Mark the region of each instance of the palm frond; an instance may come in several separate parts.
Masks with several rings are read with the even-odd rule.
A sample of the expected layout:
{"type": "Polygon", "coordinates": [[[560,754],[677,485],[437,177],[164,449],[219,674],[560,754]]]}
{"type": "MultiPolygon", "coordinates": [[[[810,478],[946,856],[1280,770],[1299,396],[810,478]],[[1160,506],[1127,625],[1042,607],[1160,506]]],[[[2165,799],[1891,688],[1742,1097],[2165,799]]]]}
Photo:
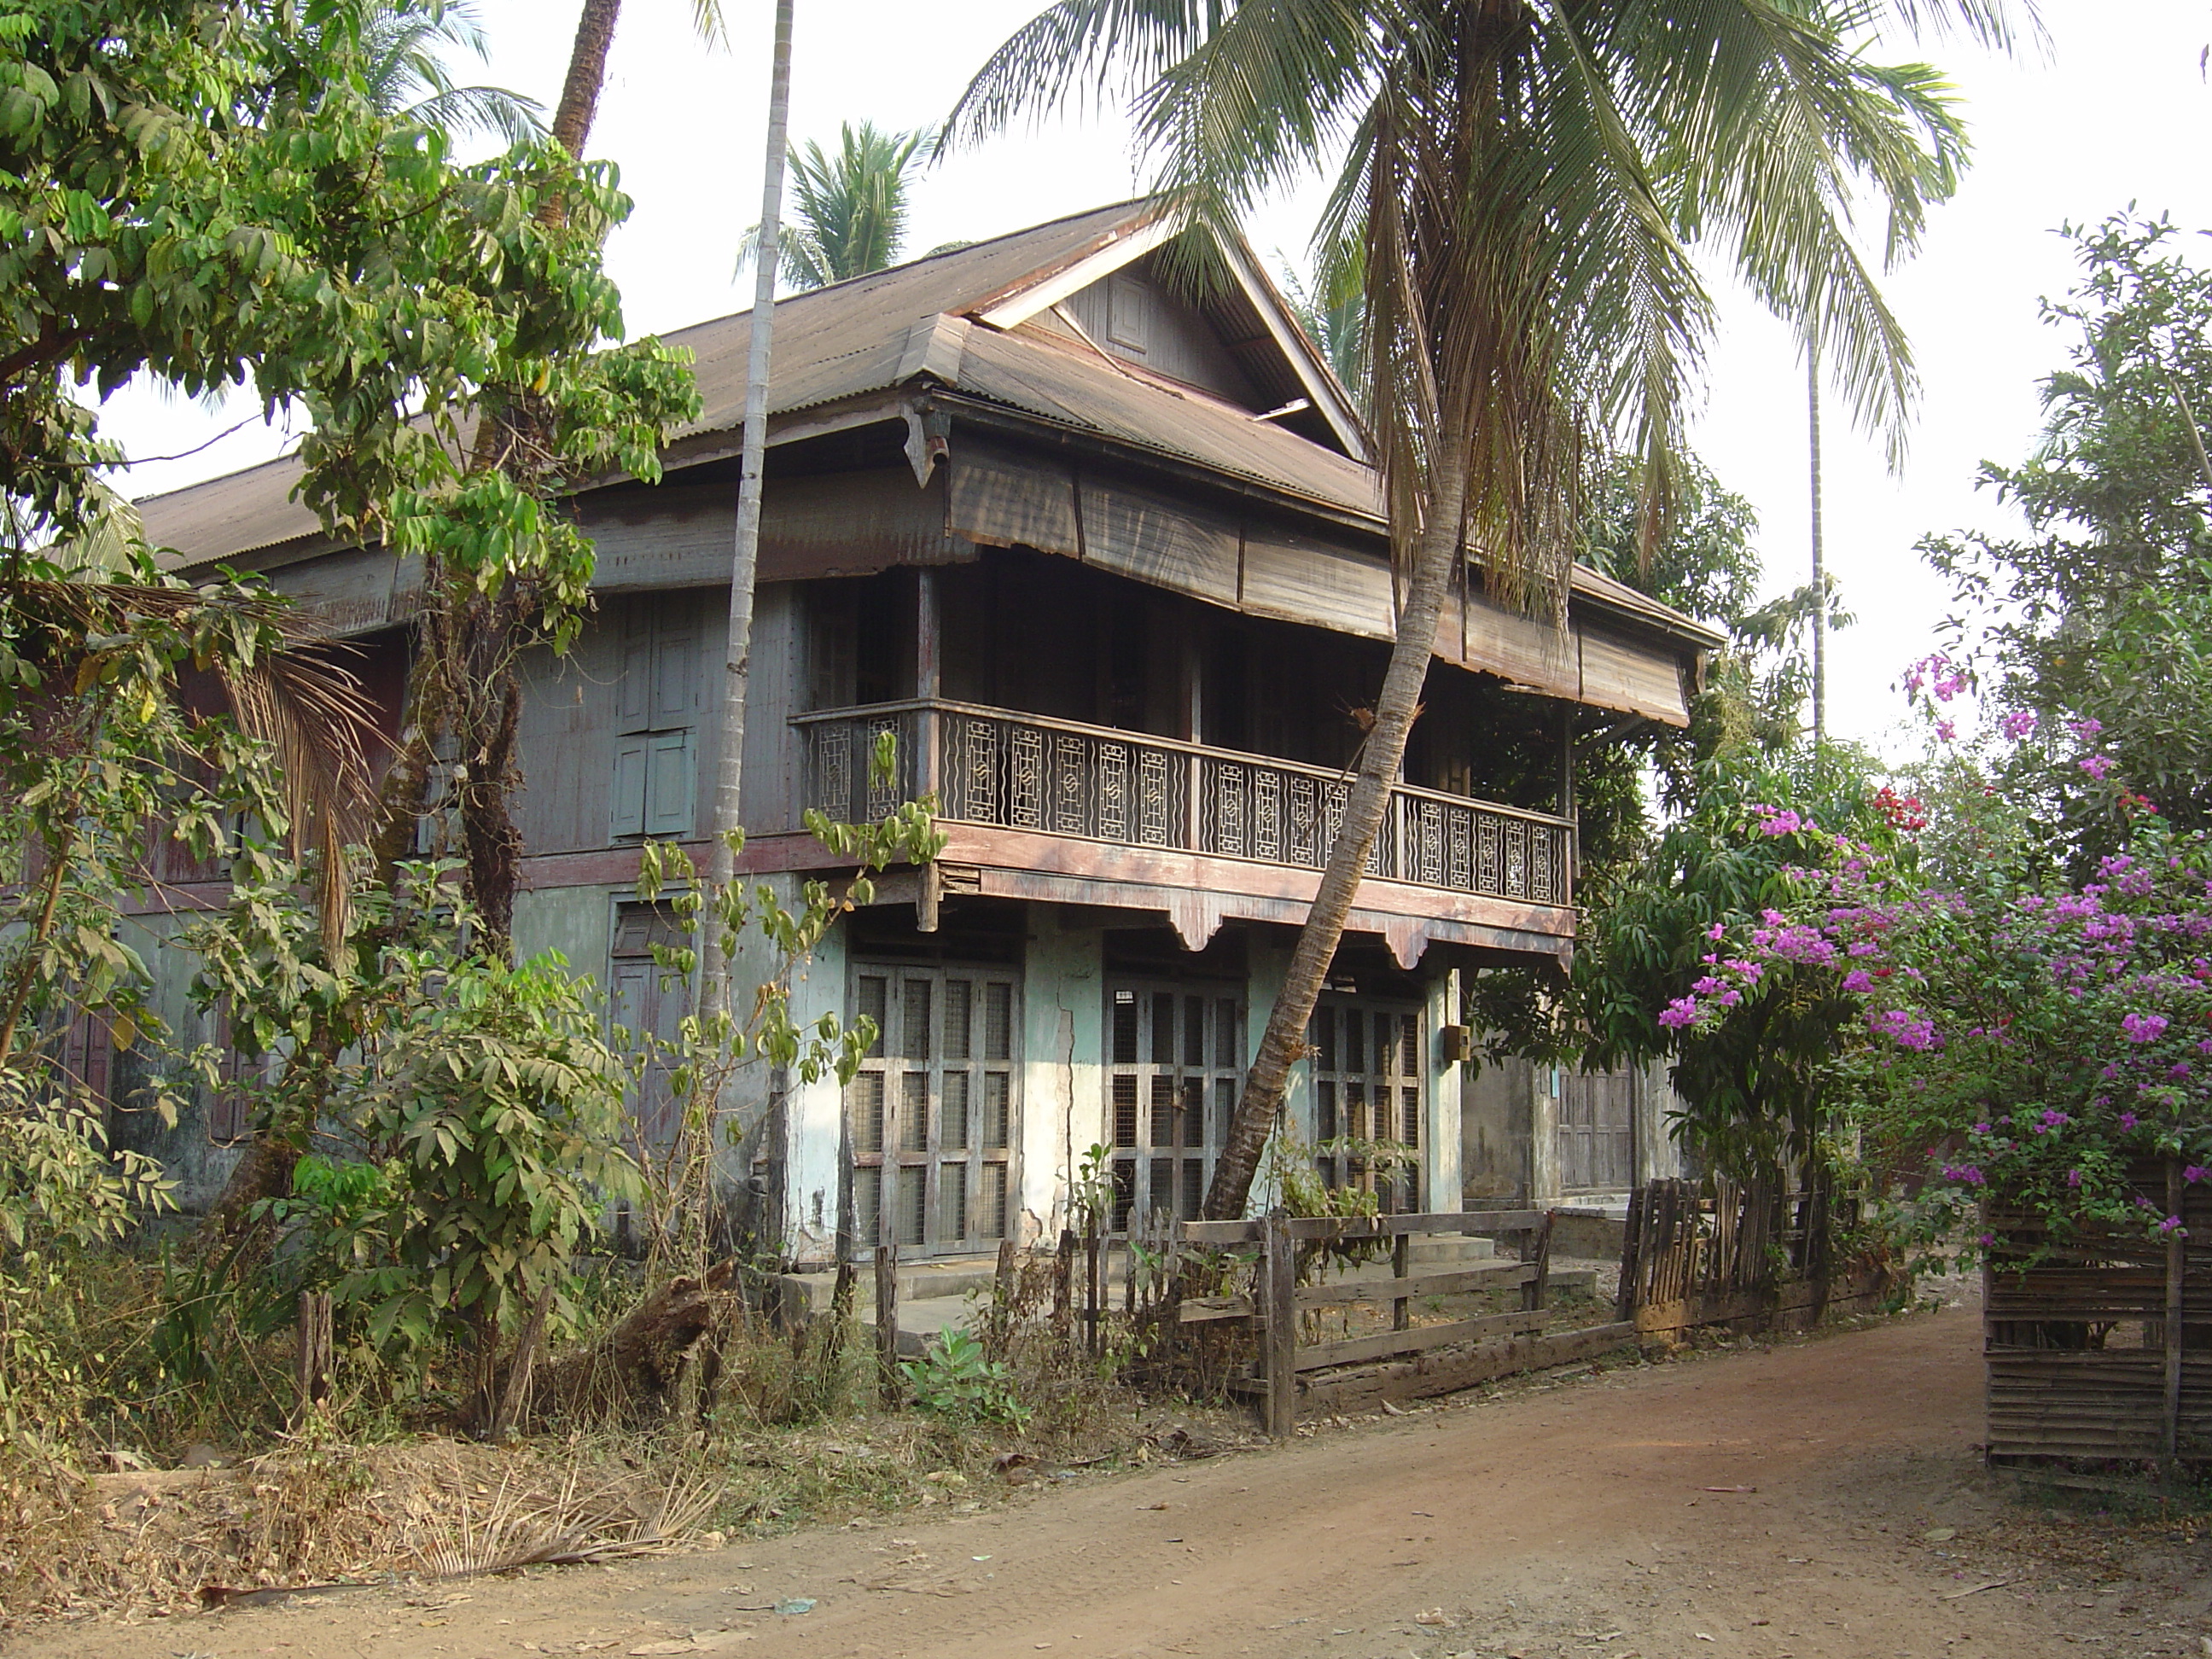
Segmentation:
{"type": "MultiPolygon", "coordinates": [[[[832,155],[816,140],[788,151],[792,201],[790,221],[780,232],[778,276],[796,290],[815,288],[882,270],[899,261],[907,233],[909,184],[933,137],[928,131],[888,131],[866,122],[841,124],[840,147],[832,155]]],[[[758,227],[754,226],[741,241],[737,270],[741,273],[757,258],[758,227]]]]}
{"type": "Polygon", "coordinates": [[[276,598],[212,598],[192,587],[137,581],[32,579],[9,582],[9,599],[18,614],[77,637],[122,635],[133,617],[157,619],[206,639],[205,661],[215,672],[240,731],[270,747],[276,760],[287,833],[295,854],[312,845],[320,850],[320,921],[327,947],[340,950],[347,933],[346,847],[365,838],[375,799],[368,746],[379,739],[378,726],[359,680],[341,665],[319,629],[276,598]],[[255,648],[252,640],[273,634],[275,649],[255,648]]]}
{"type": "Polygon", "coordinates": [[[1639,456],[1647,550],[1663,531],[1674,451],[1715,322],[1691,249],[1719,252],[1765,302],[1815,338],[1859,421],[1900,445],[1917,388],[1907,342],[1859,250],[1853,204],[1879,203],[1885,264],[1914,252],[1932,206],[1954,190],[1966,148],[1948,85],[1926,65],[1874,64],[1848,42],[1882,25],[1954,29],[2004,46],[2034,8],[2002,0],[1060,0],[1001,46],[963,95],[947,129],[964,140],[1086,96],[1126,96],[1158,184],[1194,222],[1226,229],[1261,199],[1342,158],[1315,244],[1324,281],[1355,283],[1364,304],[1363,368],[1395,550],[1402,559],[1420,532],[1440,461],[1467,478],[1464,530],[1494,590],[1560,615],[1580,517],[1585,456],[1601,447],[1639,456]]]}
{"type": "Polygon", "coordinates": [[[695,31],[708,47],[729,45],[729,35],[726,22],[720,0],[691,0],[695,31]]]}
{"type": "Polygon", "coordinates": [[[447,67],[447,58],[458,52],[489,63],[490,45],[472,4],[467,0],[381,0],[364,19],[360,34],[364,91],[378,110],[457,132],[489,131],[514,143],[544,135],[544,106],[525,95],[500,87],[458,85],[447,67]]]}
{"type": "Polygon", "coordinates": [[[1232,0],[1059,0],[1008,39],[982,66],[963,93],[945,125],[934,153],[989,137],[1026,116],[1036,121],[1070,102],[1084,107],[1094,99],[1133,98],[1176,66],[1221,26],[1232,0]]]}

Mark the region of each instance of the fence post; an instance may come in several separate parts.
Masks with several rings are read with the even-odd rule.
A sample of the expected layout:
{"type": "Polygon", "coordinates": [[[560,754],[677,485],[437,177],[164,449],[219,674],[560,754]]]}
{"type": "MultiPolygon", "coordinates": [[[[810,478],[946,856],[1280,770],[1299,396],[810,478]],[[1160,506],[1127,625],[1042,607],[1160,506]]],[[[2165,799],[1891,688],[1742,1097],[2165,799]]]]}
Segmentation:
{"type": "Polygon", "coordinates": [[[1072,1350],[1073,1344],[1073,1270],[1076,1247],[1076,1235],[1073,1230],[1064,1228],[1060,1235],[1054,1273],[1054,1302],[1052,1316],[1054,1329],[1072,1350]]]}
{"type": "Polygon", "coordinates": [[[295,1370],[300,1423],[304,1424],[311,1415],[327,1409],[331,1391],[334,1359],[332,1298],[328,1291],[302,1291],[298,1297],[297,1352],[295,1370]]]}
{"type": "MultiPolygon", "coordinates": [[[[1392,1267],[1394,1278],[1401,1281],[1410,1278],[1411,1254],[1411,1235],[1401,1231],[1393,1241],[1392,1267]]],[[[1410,1299],[1402,1294],[1393,1300],[1393,1330],[1401,1332],[1410,1328],[1410,1299]]]]}
{"type": "Polygon", "coordinates": [[[1094,1358],[1101,1352],[1101,1328],[1103,1298],[1102,1277],[1100,1229],[1095,1217],[1085,1229],[1085,1297],[1086,1350],[1094,1358]]]}
{"type": "Polygon", "coordinates": [[[1544,1310],[1547,1305],[1549,1258],[1556,1210],[1547,1210],[1541,1226],[1534,1234],[1534,1276],[1524,1287],[1524,1309],[1533,1311],[1544,1310]]]}
{"type": "Polygon", "coordinates": [[[1296,1252],[1286,1213],[1277,1208],[1264,1220],[1265,1277],[1264,1368],[1266,1388],[1266,1431],[1271,1438],[1291,1438],[1295,1425],[1297,1377],[1296,1252]]]}
{"type": "Polygon", "coordinates": [[[1632,1188],[1625,1219],[1620,1271],[1616,1298],[1615,1316],[1617,1323],[1633,1320],[1640,1301],[1640,1255],[1643,1235],[1643,1218],[1650,1189],[1648,1184],[1632,1188]]]}
{"type": "Polygon", "coordinates": [[[895,1239],[886,1237],[877,1244],[874,1259],[876,1331],[879,1395],[885,1407],[896,1407],[900,1396],[897,1346],[898,1323],[897,1249],[895,1239]]]}
{"type": "MultiPolygon", "coordinates": [[[[2167,1234],[2165,1285],[2163,1407],[2161,1426],[2161,1480],[2170,1487],[2179,1475],[2179,1428],[2183,1376],[2185,1299],[2184,1288],[2186,1258],[2185,1229],[2177,1228],[2167,1234]]],[[[2166,1161],[2166,1214],[2171,1217],[2183,1214],[2185,1183],[2180,1159],[2169,1157],[2166,1161]]]]}

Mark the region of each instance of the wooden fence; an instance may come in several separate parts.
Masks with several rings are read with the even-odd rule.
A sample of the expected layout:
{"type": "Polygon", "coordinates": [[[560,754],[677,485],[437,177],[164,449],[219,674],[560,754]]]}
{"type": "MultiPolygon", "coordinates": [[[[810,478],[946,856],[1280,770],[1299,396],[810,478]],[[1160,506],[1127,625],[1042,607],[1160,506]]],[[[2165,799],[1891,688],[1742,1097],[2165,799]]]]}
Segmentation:
{"type": "MultiPolygon", "coordinates": [[[[1581,1361],[1642,1344],[1680,1341],[1692,1328],[1805,1328],[1828,1313],[1872,1311],[1895,1286],[1879,1271],[1838,1272],[1832,1260],[1837,1206],[1819,1189],[1667,1180],[1636,1189],[1626,1219],[1619,1296],[1609,1321],[1553,1331],[1550,1279],[1551,1212],[1527,1209],[1384,1215],[1364,1218],[1268,1217],[1228,1222],[1176,1222],[1159,1217],[1121,1237],[1063,1232],[1054,1260],[1052,1322],[1093,1355],[1104,1351],[1103,1324],[1113,1313],[1115,1261],[1120,1255],[1121,1313],[1159,1333],[1170,1370],[1178,1348],[1194,1354],[1206,1332],[1229,1326],[1250,1334],[1231,1342],[1231,1389],[1254,1396],[1271,1436],[1289,1436],[1297,1418],[1459,1391],[1499,1376],[1581,1361]],[[1301,1257],[1321,1247],[1389,1247],[1389,1276],[1299,1282],[1301,1257]],[[1517,1238],[1518,1257],[1422,1266],[1413,1259],[1417,1238],[1454,1237],[1517,1238]],[[1499,1290],[1518,1291],[1518,1308],[1415,1323],[1416,1302],[1499,1290]],[[1389,1327],[1321,1340],[1309,1316],[1325,1309],[1387,1309],[1389,1327]],[[1210,1256],[1224,1294],[1189,1296],[1185,1272],[1197,1252],[1210,1256]]],[[[1011,1249],[1002,1251],[1000,1279],[1008,1279],[1011,1249]]]]}
{"type": "Polygon", "coordinates": [[[2099,1227],[2058,1239],[2032,1218],[1993,1202],[1984,1212],[1984,1227],[1995,1240],[1984,1279],[1984,1334],[1988,1384],[1987,1458],[1999,1465],[2074,1459],[2160,1462],[2168,1469],[2212,1463],[2212,1191],[2185,1179],[2179,1159],[2145,1159],[2130,1170],[2130,1184],[2156,1217],[2179,1216],[2182,1225],[2160,1236],[2099,1227]]]}
{"type": "Polygon", "coordinates": [[[1823,1186],[1792,1191],[1778,1182],[1737,1183],[1717,1178],[1701,1183],[1680,1180],[1654,1181],[1635,1191],[1626,1219],[1617,1315],[1650,1339],[1674,1339],[1692,1328],[1726,1325],[1759,1330],[1806,1328],[1830,1313],[1872,1311],[1894,1289],[1888,1274],[1876,1271],[1838,1271],[1833,1245],[1835,1226],[1855,1218],[1855,1200],[1833,1201],[1823,1186]]]}
{"type": "Polygon", "coordinates": [[[1176,1229],[1179,1245],[1230,1250],[1257,1247],[1250,1292],[1180,1301],[1168,1322],[1176,1329],[1225,1321],[1249,1322],[1256,1333],[1257,1358],[1247,1386],[1258,1397],[1267,1433],[1279,1438],[1291,1434],[1297,1416],[1455,1391],[1499,1376],[1593,1357],[1636,1341],[1633,1322],[1616,1322],[1565,1333],[1547,1333],[1549,1212],[1526,1210],[1386,1215],[1357,1221],[1273,1214],[1249,1221],[1182,1223],[1176,1229]],[[1300,1244],[1390,1245],[1393,1262],[1389,1279],[1297,1284],[1300,1244]],[[1419,1236],[1519,1236],[1520,1260],[1464,1263],[1424,1273],[1413,1271],[1410,1246],[1419,1236]],[[1391,1308],[1390,1329],[1328,1341],[1301,1342],[1302,1316],[1320,1308],[1385,1304],[1391,1308]],[[1520,1291],[1519,1310],[1415,1326],[1410,1315],[1416,1298],[1510,1288],[1520,1291]]]}

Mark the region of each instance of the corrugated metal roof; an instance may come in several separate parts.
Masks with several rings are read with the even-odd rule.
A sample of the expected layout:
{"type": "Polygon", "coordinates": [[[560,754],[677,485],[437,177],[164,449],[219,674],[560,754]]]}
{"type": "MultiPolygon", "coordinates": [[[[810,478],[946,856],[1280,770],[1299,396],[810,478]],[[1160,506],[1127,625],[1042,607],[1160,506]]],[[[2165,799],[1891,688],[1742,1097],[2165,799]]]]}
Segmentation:
{"type": "MultiPolygon", "coordinates": [[[[1003,331],[979,324],[949,339],[942,319],[970,315],[1085,258],[1151,222],[1159,204],[1140,200],[1117,204],[777,301],[769,412],[778,415],[897,386],[926,368],[961,393],[1063,427],[1244,480],[1382,526],[1383,520],[1376,472],[1366,465],[1199,389],[1176,386],[1042,328],[1024,325],[1003,331]]],[[[285,459],[141,502],[149,541],[178,550],[184,566],[237,557],[316,533],[315,516],[290,500],[299,465],[285,459]]],[[[702,414],[678,437],[733,429],[741,423],[750,333],[750,311],[696,325],[664,337],[693,353],[702,414]]],[[[1576,591],[1698,645],[1718,645],[1723,636],[1613,580],[1578,566],[1576,591]]]]}

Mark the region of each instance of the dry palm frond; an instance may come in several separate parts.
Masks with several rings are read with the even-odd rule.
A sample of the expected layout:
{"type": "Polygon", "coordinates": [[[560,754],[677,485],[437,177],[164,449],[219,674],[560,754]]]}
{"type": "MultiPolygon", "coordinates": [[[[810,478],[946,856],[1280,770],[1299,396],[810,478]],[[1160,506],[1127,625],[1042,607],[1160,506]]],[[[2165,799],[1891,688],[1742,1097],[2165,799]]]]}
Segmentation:
{"type": "Polygon", "coordinates": [[[458,1510],[438,1518],[437,1534],[417,1546],[415,1558],[421,1571],[437,1577],[453,1577],[507,1571],[527,1565],[580,1564],[669,1551],[708,1518],[720,1498],[720,1486],[702,1476],[676,1473],[659,1492],[641,1498],[630,1483],[606,1480],[586,1485],[572,1468],[556,1488],[534,1487],[526,1480],[508,1473],[480,1511],[465,1499],[458,1510]]]}
{"type": "Polygon", "coordinates": [[[312,841],[320,852],[319,907],[325,949],[335,966],[348,932],[345,848],[365,839],[375,798],[365,742],[377,729],[357,680],[343,669],[305,644],[246,665],[222,664],[223,686],[241,730],[271,746],[282,769],[294,853],[312,841]]]}
{"type": "Polygon", "coordinates": [[[377,737],[376,723],[358,679],[335,659],[321,632],[279,601],[250,597],[215,599],[190,587],[97,580],[24,580],[9,584],[9,597],[19,611],[77,639],[122,634],[135,616],[186,627],[219,605],[234,623],[229,640],[243,648],[210,651],[209,659],[241,732],[270,747],[280,769],[288,834],[295,854],[313,845],[320,850],[320,906],[325,943],[335,959],[347,933],[345,846],[364,838],[375,798],[367,747],[377,737]]]}

